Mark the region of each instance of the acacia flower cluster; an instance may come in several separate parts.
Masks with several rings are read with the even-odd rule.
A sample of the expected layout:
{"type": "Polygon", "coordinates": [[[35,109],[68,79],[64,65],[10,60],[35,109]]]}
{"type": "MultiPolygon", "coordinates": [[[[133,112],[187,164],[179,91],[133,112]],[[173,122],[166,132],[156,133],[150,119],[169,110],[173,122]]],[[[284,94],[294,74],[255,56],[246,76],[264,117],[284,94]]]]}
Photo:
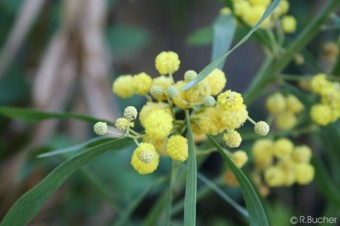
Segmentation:
{"type": "Polygon", "coordinates": [[[313,121],[317,124],[323,126],[336,122],[340,117],[340,84],[337,82],[332,82],[327,79],[327,75],[322,73],[323,74],[318,74],[313,77],[310,82],[310,88],[313,93],[317,95],[321,102],[314,104],[311,108],[310,115],[313,121]]]}
{"type": "MultiPolygon", "coordinates": [[[[256,134],[263,136],[268,135],[269,127],[267,123],[263,121],[256,122],[249,117],[246,105],[244,104],[242,95],[229,89],[223,92],[227,79],[224,72],[219,69],[215,69],[204,79],[191,87],[185,88],[187,84],[197,78],[197,73],[192,70],[188,70],[184,73],[183,80],[175,81],[172,75],[179,69],[180,61],[177,53],[170,51],[163,51],[155,59],[155,67],[159,74],[155,79],[144,72],[134,75],[124,75],[117,78],[114,82],[112,87],[113,93],[122,98],[127,98],[136,94],[145,96],[148,100],[139,112],[132,106],[127,107],[124,112],[124,117],[116,120],[115,126],[118,130],[125,131],[124,135],[133,138],[138,146],[132,154],[131,163],[134,169],[141,174],[148,174],[154,172],[158,167],[160,155],[167,156],[176,161],[183,162],[188,158],[188,140],[182,135],[186,128],[186,123],[177,113],[181,110],[190,110],[190,121],[195,137],[224,133],[223,138],[227,146],[234,148],[241,146],[242,138],[237,130],[248,120],[254,124],[254,130],[256,134]],[[145,129],[145,133],[139,133],[133,130],[134,121],[138,116],[141,126],[145,129]]],[[[233,153],[229,153],[231,158],[238,167],[242,167],[248,159],[247,154],[240,150],[233,153]]],[[[107,134],[97,128],[103,126],[103,121],[95,124],[94,131],[99,135],[107,134]]]]}
{"type": "Polygon", "coordinates": [[[268,192],[268,189],[265,189],[266,185],[270,187],[286,186],[290,186],[296,183],[302,185],[310,183],[314,177],[314,167],[309,163],[312,156],[311,149],[305,145],[294,146],[291,140],[284,138],[280,138],[274,141],[265,137],[264,139],[259,139],[252,145],[252,151],[255,167],[254,180],[265,196],[268,192]],[[263,174],[264,181],[261,179],[263,174]]]}
{"type": "Polygon", "coordinates": [[[276,92],[267,97],[266,102],[266,107],[269,113],[270,113],[274,120],[276,128],[277,128],[281,130],[289,130],[295,127],[299,114],[304,110],[304,106],[302,102],[294,95],[293,94],[289,94],[285,96],[282,93],[276,92]]]}
{"type": "MultiPolygon", "coordinates": [[[[249,26],[253,27],[260,19],[263,15],[265,11],[272,1],[270,0],[232,0],[232,4],[233,10],[236,16],[249,26]]],[[[279,4],[272,14],[267,18],[264,21],[261,25],[262,28],[271,28],[275,26],[279,26],[286,33],[294,33],[296,29],[296,25],[297,23],[295,18],[290,15],[286,15],[289,9],[289,2],[286,0],[281,0],[279,4]]]]}

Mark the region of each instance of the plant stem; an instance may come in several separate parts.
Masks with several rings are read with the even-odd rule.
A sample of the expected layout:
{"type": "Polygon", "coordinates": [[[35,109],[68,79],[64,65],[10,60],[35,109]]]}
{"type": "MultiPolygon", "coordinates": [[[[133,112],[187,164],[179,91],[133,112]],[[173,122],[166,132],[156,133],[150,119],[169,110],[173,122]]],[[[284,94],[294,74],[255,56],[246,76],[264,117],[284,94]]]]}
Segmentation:
{"type": "Polygon", "coordinates": [[[330,0],[316,17],[314,17],[304,30],[303,30],[299,36],[289,47],[283,54],[280,59],[273,64],[265,62],[266,67],[260,69],[261,73],[257,73],[256,77],[254,78],[244,96],[245,102],[249,104],[259,95],[260,91],[264,89],[273,79],[275,75],[284,69],[294,56],[294,54],[306,46],[306,45],[311,39],[315,37],[321,27],[328,18],[331,13],[340,5],[340,0],[330,0]]]}

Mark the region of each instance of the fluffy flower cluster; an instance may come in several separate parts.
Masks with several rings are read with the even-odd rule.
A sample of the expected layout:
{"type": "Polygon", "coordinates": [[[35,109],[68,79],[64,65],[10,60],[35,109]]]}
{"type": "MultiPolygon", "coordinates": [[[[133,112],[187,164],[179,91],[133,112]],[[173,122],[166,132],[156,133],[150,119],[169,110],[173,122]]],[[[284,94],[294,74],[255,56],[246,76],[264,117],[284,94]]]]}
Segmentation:
{"type": "Polygon", "coordinates": [[[309,163],[312,155],[311,149],[305,145],[294,146],[294,145],[288,138],[281,138],[274,141],[270,139],[260,139],[255,142],[252,147],[252,153],[254,158],[254,162],[256,170],[255,177],[255,181],[259,187],[263,188],[266,184],[270,187],[286,186],[290,186],[296,183],[302,185],[310,183],[314,177],[314,167],[309,163]],[[264,182],[260,180],[263,173],[264,178],[264,182]]]}
{"type": "MultiPolygon", "coordinates": [[[[271,0],[232,0],[233,10],[236,16],[249,26],[254,26],[260,19],[263,15],[265,11],[271,3],[271,0]]],[[[261,26],[263,28],[270,28],[275,25],[277,20],[279,19],[281,28],[285,33],[294,33],[296,29],[296,19],[292,16],[286,15],[289,9],[289,2],[286,0],[281,0],[278,6],[272,14],[272,15],[265,19],[261,26]]]]}
{"type": "MultiPolygon", "coordinates": [[[[135,139],[135,141],[138,146],[133,155],[131,161],[132,166],[141,174],[151,173],[157,168],[159,160],[159,154],[168,156],[175,161],[185,161],[188,157],[188,143],[186,138],[180,135],[186,126],[184,121],[176,118],[175,110],[188,109],[191,113],[191,123],[194,134],[195,140],[200,140],[207,134],[215,135],[220,133],[224,133],[224,140],[229,147],[236,148],[240,146],[242,139],[241,135],[236,131],[248,119],[255,125],[254,129],[257,134],[264,136],[269,132],[269,127],[267,123],[263,121],[257,123],[250,119],[241,94],[231,90],[223,91],[227,82],[224,72],[218,69],[214,69],[205,79],[191,87],[186,88],[186,85],[197,78],[197,74],[194,70],[189,70],[184,73],[183,79],[175,82],[172,76],[179,68],[180,62],[177,52],[167,51],[159,54],[155,59],[155,68],[159,72],[159,76],[153,79],[145,73],[141,73],[134,76],[128,75],[121,76],[114,81],[113,86],[113,92],[122,98],[126,98],[136,94],[147,96],[148,101],[141,109],[139,115],[139,121],[145,130],[145,134],[140,134],[134,131],[132,120],[136,119],[137,115],[137,110],[130,107],[124,113],[124,118],[117,119],[115,126],[120,130],[125,131],[125,135],[135,139]],[[142,143],[138,143],[138,139],[143,139],[142,143]]],[[[247,155],[242,151],[237,151],[230,156],[239,168],[247,161],[247,155]]]]}
{"type": "Polygon", "coordinates": [[[285,130],[289,130],[293,128],[296,124],[298,115],[304,110],[304,106],[300,100],[295,96],[291,94],[289,94],[285,96],[281,93],[276,92],[268,97],[266,101],[266,106],[268,111],[273,117],[275,121],[275,124],[278,129],[285,130]]]}
{"type": "Polygon", "coordinates": [[[340,118],[340,84],[337,82],[332,82],[328,80],[326,74],[317,74],[311,79],[310,84],[310,88],[312,92],[319,96],[321,101],[315,104],[311,108],[310,115],[313,121],[318,125],[325,126],[336,121],[340,118]]]}

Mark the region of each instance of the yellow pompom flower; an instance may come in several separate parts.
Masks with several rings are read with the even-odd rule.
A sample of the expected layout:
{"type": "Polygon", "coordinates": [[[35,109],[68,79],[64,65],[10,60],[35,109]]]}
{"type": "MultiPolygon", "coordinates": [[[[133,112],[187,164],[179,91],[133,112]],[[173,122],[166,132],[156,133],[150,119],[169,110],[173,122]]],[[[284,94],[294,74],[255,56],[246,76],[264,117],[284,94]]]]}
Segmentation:
{"type": "Polygon", "coordinates": [[[311,89],[313,92],[321,95],[325,89],[326,91],[327,89],[330,85],[329,81],[326,78],[326,74],[322,73],[318,74],[315,74],[317,75],[313,76],[310,83],[311,89]]]}
{"type": "Polygon", "coordinates": [[[204,79],[208,82],[211,89],[211,95],[215,96],[221,92],[225,86],[227,82],[227,80],[225,74],[222,70],[216,68],[204,79]]]}
{"type": "Polygon", "coordinates": [[[289,161],[282,161],[278,163],[278,165],[282,170],[284,174],[284,181],[282,185],[286,186],[290,186],[294,184],[295,180],[295,165],[292,161],[288,160],[289,161]]]}
{"type": "Polygon", "coordinates": [[[274,154],[277,158],[282,159],[288,159],[293,151],[294,150],[294,146],[292,142],[286,138],[280,138],[274,142],[274,154]]]}
{"type": "Polygon", "coordinates": [[[304,164],[296,164],[295,167],[295,172],[296,182],[301,185],[304,185],[310,183],[314,178],[315,172],[314,167],[310,164],[306,164],[302,163],[304,164]]]}
{"type": "MultiPolygon", "coordinates": [[[[153,78],[152,86],[157,86],[161,87],[163,91],[167,90],[168,87],[172,85],[172,79],[170,77],[160,76],[154,79],[153,78]]],[[[165,92],[163,92],[165,93],[155,97],[155,99],[160,101],[168,99],[167,98],[165,92]]]]}
{"type": "Polygon", "coordinates": [[[273,151],[274,147],[273,142],[269,139],[258,139],[254,144],[252,147],[252,153],[254,157],[254,161],[257,168],[262,169],[263,169],[271,165],[273,157],[273,151]]]}
{"type": "Polygon", "coordinates": [[[171,117],[171,112],[168,104],[161,102],[153,103],[155,102],[147,102],[142,108],[139,114],[139,119],[141,123],[143,126],[145,125],[144,122],[147,116],[151,114],[150,113],[156,110],[163,110],[169,114],[171,117]]]}
{"type": "Polygon", "coordinates": [[[287,110],[297,114],[298,113],[300,113],[304,108],[304,106],[300,100],[295,96],[291,94],[290,94],[286,97],[287,109],[287,110]]]}
{"type": "Polygon", "coordinates": [[[292,16],[284,16],[281,20],[281,22],[282,28],[285,33],[294,33],[296,31],[296,27],[297,23],[295,18],[292,16]]]}
{"type": "Polygon", "coordinates": [[[237,151],[233,153],[232,152],[231,159],[238,168],[239,168],[243,167],[246,162],[247,162],[248,158],[247,154],[243,151],[241,150],[239,150],[237,151]]]}
{"type": "Polygon", "coordinates": [[[244,105],[240,108],[242,109],[231,111],[224,111],[218,107],[217,108],[219,112],[221,120],[221,122],[220,122],[225,129],[236,129],[242,126],[245,121],[247,120],[248,116],[248,112],[245,105],[244,105]]]}
{"type": "Polygon", "coordinates": [[[202,81],[190,88],[184,91],[185,99],[187,102],[192,103],[200,103],[203,101],[205,97],[211,94],[211,89],[208,82],[204,80],[202,81]]]}
{"type": "Polygon", "coordinates": [[[131,163],[134,169],[140,174],[149,174],[153,172],[157,169],[159,162],[159,155],[155,150],[154,146],[152,144],[146,143],[140,143],[133,153],[131,160],[131,163]]]}
{"type": "Polygon", "coordinates": [[[310,115],[313,121],[319,125],[324,126],[328,125],[332,120],[332,110],[328,105],[322,104],[316,104],[311,107],[310,115]]]}
{"type": "Polygon", "coordinates": [[[174,135],[169,138],[166,149],[168,154],[169,155],[171,159],[179,161],[185,161],[188,157],[188,143],[186,138],[182,136],[178,135],[174,135]]]}
{"type": "Polygon", "coordinates": [[[271,0],[249,0],[252,5],[254,6],[259,5],[264,7],[268,7],[271,2],[271,0]]]}
{"type": "Polygon", "coordinates": [[[220,108],[226,111],[240,110],[243,106],[243,98],[241,94],[230,90],[228,90],[218,95],[217,100],[217,102],[220,108]]]}
{"type": "Polygon", "coordinates": [[[207,108],[200,112],[192,116],[192,118],[195,122],[196,124],[203,133],[208,134],[215,135],[224,131],[225,129],[224,125],[221,122],[221,113],[218,109],[214,107],[209,107],[211,108],[207,108]]]}
{"type": "Polygon", "coordinates": [[[297,163],[308,163],[310,160],[312,156],[312,152],[310,148],[306,145],[296,146],[292,154],[292,160],[297,163]]]}
{"type": "Polygon", "coordinates": [[[172,121],[174,120],[172,118],[166,111],[162,110],[156,110],[152,112],[145,118],[144,123],[145,130],[146,134],[153,138],[157,139],[161,139],[167,137],[170,133],[173,127],[172,121]]]}
{"type": "Polygon", "coordinates": [[[326,59],[331,61],[336,60],[339,54],[339,49],[338,44],[334,42],[328,41],[323,46],[323,55],[326,59]]]}
{"type": "Polygon", "coordinates": [[[180,65],[180,61],[177,53],[170,51],[164,51],[157,55],[157,56],[155,60],[155,66],[158,71],[161,75],[167,74],[171,74],[178,70],[180,65]]]}
{"type": "Polygon", "coordinates": [[[232,130],[228,131],[228,132],[224,134],[223,139],[226,143],[226,145],[232,148],[236,148],[239,147],[242,141],[242,138],[240,134],[235,130],[232,130]]]}
{"type": "Polygon", "coordinates": [[[118,96],[122,98],[126,98],[131,97],[134,93],[133,81],[133,77],[130,75],[125,75],[117,78],[114,82],[112,86],[112,91],[118,96]]]}
{"type": "Polygon", "coordinates": [[[223,175],[223,180],[226,184],[230,186],[235,187],[239,186],[238,180],[237,179],[235,175],[231,170],[227,170],[223,175]]]}
{"type": "Polygon", "coordinates": [[[284,184],[285,180],[285,174],[283,170],[280,167],[276,166],[272,166],[265,170],[264,175],[265,180],[268,185],[268,186],[272,187],[276,187],[281,186],[284,184]]]}
{"type": "Polygon", "coordinates": [[[289,130],[293,128],[297,123],[297,119],[294,113],[293,113],[289,111],[285,111],[278,114],[275,119],[275,125],[278,129],[285,130],[289,130]]]}
{"type": "Polygon", "coordinates": [[[125,118],[118,118],[115,123],[115,127],[119,130],[124,131],[132,124],[125,118]]]}
{"type": "Polygon", "coordinates": [[[133,85],[132,83],[135,93],[141,95],[145,95],[149,92],[152,85],[152,78],[147,74],[143,72],[142,72],[133,77],[133,85]]]}
{"type": "Polygon", "coordinates": [[[280,93],[274,93],[267,98],[266,103],[267,110],[272,114],[276,114],[285,110],[287,105],[285,97],[280,93]]]}

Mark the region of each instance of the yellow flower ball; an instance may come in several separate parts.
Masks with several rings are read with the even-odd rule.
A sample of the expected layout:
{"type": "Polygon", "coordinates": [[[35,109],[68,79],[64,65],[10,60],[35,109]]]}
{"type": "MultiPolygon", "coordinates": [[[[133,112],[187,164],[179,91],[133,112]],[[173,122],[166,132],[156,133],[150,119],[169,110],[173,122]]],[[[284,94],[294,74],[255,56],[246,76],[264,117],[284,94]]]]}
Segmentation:
{"type": "MultiPolygon", "coordinates": [[[[153,78],[152,86],[157,86],[161,87],[163,91],[167,90],[168,87],[172,85],[172,79],[170,77],[160,76],[154,79],[153,78]]],[[[165,92],[163,92],[165,93],[155,97],[155,99],[160,101],[168,99],[167,98],[165,92]]]]}
{"type": "Polygon", "coordinates": [[[296,179],[295,176],[295,164],[291,161],[287,160],[289,161],[279,162],[278,164],[279,166],[282,170],[284,174],[284,180],[283,185],[286,186],[290,186],[294,184],[296,179]]]}
{"type": "Polygon", "coordinates": [[[240,108],[242,109],[231,111],[224,111],[218,107],[217,108],[219,112],[221,120],[220,124],[226,129],[236,129],[242,126],[245,121],[247,120],[248,116],[248,112],[245,105],[244,105],[240,108]]]}
{"type": "Polygon", "coordinates": [[[105,122],[98,122],[94,125],[93,129],[96,134],[102,136],[106,134],[108,130],[107,123],[105,122]]]}
{"type": "Polygon", "coordinates": [[[225,86],[227,82],[227,80],[225,74],[222,70],[215,68],[205,79],[208,83],[211,89],[211,95],[215,96],[221,92],[225,86]]]}
{"type": "Polygon", "coordinates": [[[310,160],[312,156],[312,152],[310,148],[306,145],[296,146],[292,154],[292,160],[297,163],[308,163],[310,160]]]}
{"type": "Polygon", "coordinates": [[[242,138],[240,134],[235,130],[231,130],[224,134],[223,139],[226,143],[227,146],[231,148],[235,148],[239,147],[242,141],[242,138]]]}
{"type": "Polygon", "coordinates": [[[243,17],[245,12],[248,12],[248,9],[251,9],[251,6],[249,2],[247,1],[238,1],[233,3],[235,14],[240,17],[243,17]]]}
{"type": "Polygon", "coordinates": [[[114,82],[112,86],[112,91],[118,96],[122,98],[127,98],[131,97],[134,93],[133,81],[133,77],[130,75],[125,75],[117,78],[114,82]]]}
{"type": "Polygon", "coordinates": [[[155,150],[154,146],[152,144],[146,143],[140,143],[133,153],[131,160],[131,163],[134,169],[140,174],[149,174],[153,172],[157,169],[159,162],[159,155],[155,150]]]}
{"type": "Polygon", "coordinates": [[[237,151],[233,153],[232,152],[231,159],[238,168],[239,168],[243,167],[246,162],[247,162],[248,158],[247,154],[245,154],[247,153],[241,150],[239,150],[237,151]]]}
{"type": "Polygon", "coordinates": [[[221,109],[222,109],[225,111],[235,111],[240,110],[243,106],[243,98],[241,94],[230,90],[228,90],[218,95],[217,99],[217,103],[221,109]]]}
{"type": "Polygon", "coordinates": [[[146,134],[153,138],[157,139],[161,139],[167,137],[170,133],[173,127],[172,121],[174,120],[172,118],[166,111],[162,110],[156,110],[152,112],[145,118],[144,122],[144,126],[146,134]]]}
{"type": "Polygon", "coordinates": [[[209,95],[211,95],[211,89],[208,82],[204,80],[202,81],[190,88],[184,91],[185,99],[187,102],[192,103],[198,103],[196,104],[203,102],[204,98],[209,95]]]}
{"type": "Polygon", "coordinates": [[[223,180],[226,184],[230,186],[235,187],[239,186],[238,180],[237,179],[235,175],[231,170],[227,170],[223,175],[223,180]]]}
{"type": "Polygon", "coordinates": [[[169,138],[166,149],[168,154],[169,155],[171,159],[179,161],[185,161],[188,157],[188,142],[186,138],[182,136],[178,135],[174,135],[169,138]]]}
{"type": "Polygon", "coordinates": [[[141,95],[145,95],[149,92],[152,85],[152,78],[147,74],[143,72],[142,72],[133,77],[133,81],[132,85],[135,93],[141,95]]]}
{"type": "Polygon", "coordinates": [[[171,74],[178,70],[180,65],[180,61],[177,53],[170,51],[164,51],[157,55],[157,56],[155,60],[155,66],[158,72],[162,75],[167,74],[171,74]]]}
{"type": "Polygon", "coordinates": [[[224,131],[225,129],[224,125],[221,122],[221,113],[218,109],[214,107],[209,107],[211,108],[207,108],[200,112],[192,116],[192,119],[195,120],[196,124],[203,133],[208,134],[215,135],[224,131]]]}
{"type": "Polygon", "coordinates": [[[284,32],[290,34],[295,32],[296,31],[296,27],[297,23],[295,18],[292,16],[284,16],[281,20],[281,22],[282,28],[284,32]]]}
{"type": "Polygon", "coordinates": [[[275,156],[279,159],[288,159],[293,151],[294,150],[294,146],[292,142],[288,139],[286,138],[280,138],[274,142],[274,152],[273,152],[275,156]]]}
{"type": "Polygon", "coordinates": [[[269,139],[258,139],[254,144],[252,147],[252,153],[254,157],[254,161],[257,168],[262,169],[266,168],[272,164],[273,156],[273,151],[274,147],[273,142],[269,139]]]}
{"type": "Polygon", "coordinates": [[[265,170],[264,175],[265,180],[268,185],[268,186],[272,187],[276,187],[284,185],[285,181],[285,174],[284,172],[280,167],[276,166],[272,166],[265,170]]]}
{"type": "Polygon", "coordinates": [[[339,54],[339,49],[338,44],[334,42],[328,41],[323,46],[323,55],[327,60],[332,61],[336,60],[339,54]]]}
{"type": "Polygon", "coordinates": [[[328,89],[331,86],[329,81],[326,78],[326,74],[322,73],[318,74],[316,74],[316,75],[312,77],[310,84],[312,92],[322,95],[323,91],[328,89]]]}
{"type": "Polygon", "coordinates": [[[295,96],[291,94],[290,94],[286,97],[287,109],[287,110],[292,112],[296,114],[301,112],[302,110],[303,112],[304,106],[300,100],[295,96]]]}
{"type": "Polygon", "coordinates": [[[283,130],[289,130],[293,128],[294,128],[297,123],[297,119],[294,113],[293,113],[289,111],[285,111],[278,114],[275,119],[275,125],[278,129],[283,130]]]}
{"type": "Polygon", "coordinates": [[[171,116],[171,112],[168,104],[161,102],[153,103],[155,102],[147,102],[142,108],[139,114],[139,119],[142,125],[145,126],[144,122],[148,115],[150,115],[150,113],[156,110],[163,110],[171,116]]]}
{"type": "Polygon", "coordinates": [[[287,105],[285,97],[280,93],[275,93],[267,97],[266,104],[267,110],[272,114],[276,114],[285,110],[287,105]]]}
{"type": "Polygon", "coordinates": [[[314,179],[315,171],[314,167],[310,164],[306,164],[304,163],[302,164],[296,164],[295,167],[295,172],[296,182],[301,185],[305,185],[309,183],[314,179]]]}
{"type": "Polygon", "coordinates": [[[312,106],[311,109],[310,115],[313,121],[319,125],[324,126],[328,125],[332,120],[332,110],[328,105],[322,104],[316,104],[312,106]]]}

